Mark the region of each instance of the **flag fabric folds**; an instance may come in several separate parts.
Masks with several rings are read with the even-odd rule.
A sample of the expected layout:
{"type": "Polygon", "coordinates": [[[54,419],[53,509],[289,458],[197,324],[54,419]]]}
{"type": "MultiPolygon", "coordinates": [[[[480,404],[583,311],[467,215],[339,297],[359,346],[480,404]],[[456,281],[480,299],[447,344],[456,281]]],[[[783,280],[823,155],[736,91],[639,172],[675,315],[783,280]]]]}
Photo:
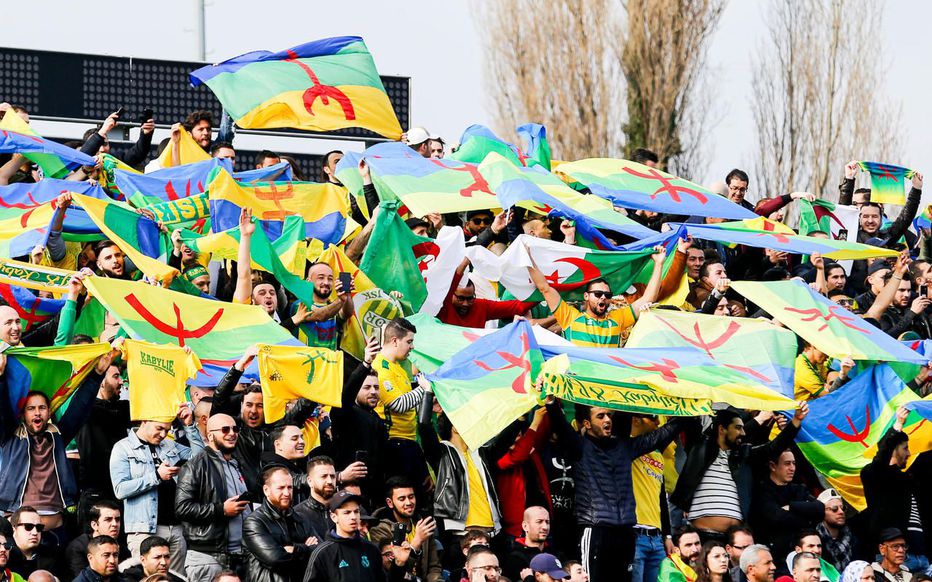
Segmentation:
{"type": "Polygon", "coordinates": [[[21,320],[23,333],[30,331],[34,326],[39,325],[58,314],[64,306],[65,300],[57,299],[41,298],[25,288],[4,283],[0,283],[0,296],[5,304],[16,310],[21,320]]]}
{"type": "Polygon", "coordinates": [[[207,84],[240,127],[253,129],[287,127],[312,131],[326,131],[354,127],[368,129],[391,139],[399,139],[402,131],[371,56],[361,37],[345,36],[312,41],[280,52],[256,51],[244,54],[215,65],[208,65],[190,73],[191,85],[207,84]]]}
{"type": "Polygon", "coordinates": [[[7,357],[7,365],[4,373],[7,379],[9,406],[18,414],[29,390],[38,390],[45,394],[51,402],[51,412],[56,413],[67,401],[85,378],[93,369],[98,358],[111,350],[107,343],[94,343],[53,348],[45,347],[10,347],[2,353],[7,357]]]}
{"type": "Polygon", "coordinates": [[[233,168],[230,159],[211,158],[206,160],[170,167],[143,174],[133,170],[117,169],[113,171],[114,181],[126,200],[138,208],[162,202],[178,200],[203,192],[211,172],[220,166],[232,174],[233,168]]]}
{"type": "Polygon", "coordinates": [[[816,292],[803,282],[795,280],[768,282],[739,281],[731,283],[733,289],[766,311],[774,318],[821,351],[833,358],[850,357],[855,360],[866,360],[896,362],[908,362],[924,365],[928,364],[929,359],[908,348],[862,318],[816,292]]]}
{"type": "Polygon", "coordinates": [[[132,386],[144,386],[145,390],[135,389],[129,390],[130,416],[132,420],[146,420],[170,423],[176,418],[180,406],[186,402],[186,380],[195,377],[201,366],[196,354],[187,354],[184,349],[174,344],[159,345],[127,338],[123,344],[123,350],[127,365],[127,373],[132,386]]]}
{"type": "Polygon", "coordinates": [[[170,140],[167,146],[158,157],[158,163],[161,168],[168,168],[211,160],[210,154],[201,147],[184,127],[179,128],[180,136],[177,143],[170,140]],[[179,162],[177,165],[174,160],[174,154],[177,149],[179,162]]]}
{"type": "Polygon", "coordinates": [[[611,201],[616,206],[670,214],[735,219],[755,218],[753,212],[697,184],[659,170],[632,161],[606,158],[591,158],[560,164],[556,174],[564,176],[565,181],[579,183],[588,188],[593,194],[611,201]]]}
{"type": "Polygon", "coordinates": [[[51,178],[64,178],[68,173],[68,167],[75,168],[79,166],[94,166],[96,162],[94,158],[77,150],[41,137],[17,114],[11,111],[0,120],[0,153],[21,153],[28,159],[40,166],[45,176],[51,178]]]}
{"type": "Polygon", "coordinates": [[[477,450],[517,418],[535,406],[537,399],[532,389],[542,362],[541,354],[530,325],[527,321],[519,321],[478,339],[454,355],[438,369],[428,375],[434,392],[445,413],[471,450],[477,450]]]}
{"type": "MultiPolygon", "coordinates": [[[[304,223],[300,216],[287,216],[284,222],[281,236],[271,243],[273,251],[284,268],[295,275],[303,276],[306,257],[302,250],[304,234],[304,223]]],[[[213,260],[224,259],[237,260],[240,241],[240,228],[238,227],[216,233],[203,235],[187,230],[181,230],[181,241],[197,253],[210,253],[213,260]]],[[[269,256],[257,248],[253,255],[252,267],[272,273],[276,266],[271,263],[269,256]]],[[[268,241],[264,237],[257,245],[268,241]]]]}
{"type": "Polygon", "coordinates": [[[743,373],[754,378],[772,390],[792,399],[794,386],[794,365],[797,349],[796,336],[790,331],[760,320],[655,309],[641,314],[625,345],[629,348],[660,348],[690,347],[701,351],[724,367],[743,373]]]}
{"type": "Polygon", "coordinates": [[[341,406],[341,398],[343,379],[343,353],[322,348],[260,344],[258,358],[259,374],[262,386],[265,421],[270,424],[276,422],[284,417],[288,400],[303,398],[328,406],[341,406]]]}
{"type": "Polygon", "coordinates": [[[68,283],[75,272],[62,269],[7,259],[0,259],[0,283],[54,293],[62,293],[67,291],[68,283]]]}
{"type": "Polygon", "coordinates": [[[870,201],[875,203],[905,205],[906,180],[911,179],[916,171],[895,165],[875,162],[862,161],[858,163],[861,170],[870,173],[871,183],[870,201]]]}
{"type": "Polygon", "coordinates": [[[203,233],[211,229],[209,200],[207,191],[187,197],[175,200],[156,203],[142,207],[146,210],[151,211],[158,221],[171,230],[179,228],[190,229],[199,233],[203,233]]]}

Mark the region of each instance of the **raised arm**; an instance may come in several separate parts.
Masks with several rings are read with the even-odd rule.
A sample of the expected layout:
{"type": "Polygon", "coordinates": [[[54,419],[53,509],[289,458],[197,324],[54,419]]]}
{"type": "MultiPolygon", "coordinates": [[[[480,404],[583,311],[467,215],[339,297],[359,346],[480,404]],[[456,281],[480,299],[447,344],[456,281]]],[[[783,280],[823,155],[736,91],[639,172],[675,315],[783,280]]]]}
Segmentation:
{"type": "Polygon", "coordinates": [[[896,219],[886,235],[886,246],[894,245],[907,230],[912,223],[917,214],[922,193],[923,181],[923,177],[921,173],[917,172],[912,176],[912,188],[907,196],[906,203],[903,209],[896,219]]]}
{"type": "Polygon", "coordinates": [[[234,303],[247,304],[251,303],[252,285],[251,252],[251,239],[256,227],[252,219],[252,210],[248,208],[242,208],[239,219],[240,239],[238,247],[237,264],[237,279],[233,299],[234,303]]]}
{"type": "Polygon", "coordinates": [[[643,295],[631,305],[635,317],[641,311],[653,303],[657,301],[661,280],[663,265],[666,255],[666,248],[658,245],[652,255],[652,259],[654,263],[652,273],[643,295]]]}
{"type": "MultiPolygon", "coordinates": [[[[529,276],[537,289],[542,295],[551,311],[555,311],[559,306],[562,299],[558,292],[552,288],[543,274],[537,267],[531,256],[532,266],[528,267],[529,276]]],[[[529,257],[530,255],[530,249],[527,248],[529,257]]]]}
{"type": "Polygon", "coordinates": [[[864,315],[865,318],[871,318],[879,322],[882,316],[892,303],[904,275],[908,269],[911,262],[908,254],[904,251],[898,258],[893,270],[890,278],[885,284],[882,290],[868,310],[864,315]]]}

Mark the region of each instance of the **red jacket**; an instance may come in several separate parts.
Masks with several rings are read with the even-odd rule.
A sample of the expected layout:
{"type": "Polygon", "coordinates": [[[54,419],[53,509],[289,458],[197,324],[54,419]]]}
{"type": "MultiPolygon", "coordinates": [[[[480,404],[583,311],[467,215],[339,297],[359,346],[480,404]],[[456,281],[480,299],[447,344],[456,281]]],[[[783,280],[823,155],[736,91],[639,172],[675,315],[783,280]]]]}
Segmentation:
{"type": "Polygon", "coordinates": [[[437,316],[442,323],[464,327],[479,328],[484,328],[487,321],[499,319],[510,319],[517,315],[522,315],[537,304],[534,302],[523,302],[518,300],[500,301],[476,298],[466,316],[460,316],[453,306],[453,296],[461,279],[462,275],[454,275],[450,289],[444,300],[441,308],[437,316]]]}
{"type": "Polygon", "coordinates": [[[538,430],[529,429],[517,440],[514,447],[503,455],[497,462],[496,489],[498,493],[501,511],[501,521],[503,530],[515,538],[524,536],[521,526],[526,505],[528,487],[538,487],[547,501],[547,508],[552,516],[553,510],[549,482],[546,471],[538,450],[541,444],[549,438],[550,433],[549,418],[545,415],[538,430]]]}

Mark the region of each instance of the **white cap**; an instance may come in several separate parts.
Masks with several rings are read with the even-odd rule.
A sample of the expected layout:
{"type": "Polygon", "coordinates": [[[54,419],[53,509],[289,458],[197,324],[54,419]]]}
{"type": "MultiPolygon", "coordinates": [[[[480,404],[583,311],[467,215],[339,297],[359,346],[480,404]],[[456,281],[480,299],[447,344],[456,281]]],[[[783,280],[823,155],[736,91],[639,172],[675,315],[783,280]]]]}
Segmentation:
{"type": "Polygon", "coordinates": [[[413,146],[418,145],[427,141],[430,139],[440,139],[440,137],[429,133],[428,130],[422,127],[411,127],[406,133],[406,144],[413,146]]]}
{"type": "Polygon", "coordinates": [[[818,496],[817,500],[824,504],[831,500],[838,499],[842,499],[835,489],[831,488],[825,490],[818,496]]]}

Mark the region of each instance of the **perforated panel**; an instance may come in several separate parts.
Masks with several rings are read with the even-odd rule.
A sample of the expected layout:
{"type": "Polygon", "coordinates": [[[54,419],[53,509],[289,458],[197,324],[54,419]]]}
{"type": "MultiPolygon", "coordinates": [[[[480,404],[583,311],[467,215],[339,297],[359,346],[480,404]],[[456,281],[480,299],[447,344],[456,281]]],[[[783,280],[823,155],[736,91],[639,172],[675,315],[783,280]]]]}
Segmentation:
{"type": "Polygon", "coordinates": [[[39,57],[35,55],[0,50],[0,86],[4,87],[0,93],[0,100],[23,106],[30,112],[40,113],[39,86],[39,57]]]}

